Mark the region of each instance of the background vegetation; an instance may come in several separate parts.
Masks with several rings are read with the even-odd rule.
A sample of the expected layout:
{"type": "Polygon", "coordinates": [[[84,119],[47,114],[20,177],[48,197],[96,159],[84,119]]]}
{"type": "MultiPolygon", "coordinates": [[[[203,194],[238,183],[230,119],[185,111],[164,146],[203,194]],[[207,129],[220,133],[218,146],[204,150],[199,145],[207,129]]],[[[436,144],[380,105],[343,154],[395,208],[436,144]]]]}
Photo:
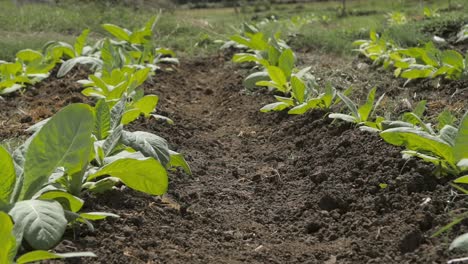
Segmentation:
{"type": "MultiPolygon", "coordinates": [[[[243,22],[258,22],[264,19],[273,17],[277,19],[289,18],[293,16],[304,16],[314,18],[312,22],[301,26],[299,33],[292,41],[296,49],[321,49],[344,55],[351,53],[351,44],[355,39],[367,36],[371,28],[381,31],[386,30],[401,46],[414,45],[419,41],[427,41],[441,27],[447,24],[462,24],[468,21],[468,7],[463,0],[441,1],[404,0],[394,1],[366,0],[346,1],[346,16],[342,15],[342,1],[330,1],[318,3],[311,1],[302,3],[282,4],[277,1],[258,0],[254,1],[194,1],[178,0],[175,4],[172,0],[156,1],[128,1],[124,0],[104,1],[83,0],[79,1],[60,0],[57,4],[15,5],[11,0],[1,0],[0,19],[0,59],[11,60],[17,51],[26,48],[40,49],[48,40],[58,40],[71,42],[83,28],[88,28],[97,34],[104,33],[99,24],[106,23],[136,27],[139,21],[146,20],[163,9],[163,14],[157,29],[160,36],[160,45],[169,47],[184,55],[201,55],[216,52],[219,46],[214,40],[227,40],[243,22]],[[388,11],[402,11],[411,20],[416,20],[410,25],[402,25],[392,26],[386,23],[388,11]],[[423,7],[429,7],[441,13],[440,19],[424,20],[423,7]],[[239,3],[239,7],[220,7],[228,2],[239,3]],[[216,4],[217,8],[192,8],[201,3],[206,7],[216,4]],[[421,31],[421,27],[431,30],[421,31]]],[[[90,38],[99,38],[95,35],[90,38]]]]}

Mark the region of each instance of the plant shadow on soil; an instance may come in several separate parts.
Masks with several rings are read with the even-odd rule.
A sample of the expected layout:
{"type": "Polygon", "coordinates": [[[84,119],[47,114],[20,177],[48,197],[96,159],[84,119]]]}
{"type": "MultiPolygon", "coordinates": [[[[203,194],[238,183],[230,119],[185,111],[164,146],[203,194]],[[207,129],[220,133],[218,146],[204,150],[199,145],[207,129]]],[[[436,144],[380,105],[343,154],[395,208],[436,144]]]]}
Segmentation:
{"type": "MultiPolygon", "coordinates": [[[[350,125],[331,122],[323,112],[317,111],[301,116],[289,116],[283,113],[264,114],[257,111],[261,106],[272,101],[272,97],[265,92],[247,93],[242,88],[243,71],[229,64],[220,56],[185,61],[171,72],[158,72],[152,83],[145,84],[146,92],[161,96],[158,112],[173,119],[176,124],[169,126],[152,119],[136,121],[129,129],[151,131],[169,140],[171,147],[185,155],[193,170],[193,177],[178,171],[171,174],[169,193],[161,198],[135,192],[123,187],[98,196],[87,195],[85,211],[103,211],[119,214],[120,218],[96,222],[94,233],[83,226],[68,231],[64,240],[55,250],[62,252],[90,250],[99,256],[94,259],[67,260],[71,263],[442,263],[452,257],[461,255],[447,252],[448,244],[456,235],[468,230],[465,222],[443,236],[433,239],[429,236],[451,220],[446,211],[464,206],[463,200],[451,197],[447,180],[438,180],[431,174],[432,168],[414,160],[407,162],[401,158],[400,149],[386,144],[376,135],[361,132],[350,125]]],[[[81,71],[75,77],[64,80],[51,79],[40,85],[35,96],[29,96],[34,90],[26,92],[26,96],[6,98],[7,106],[0,116],[4,121],[1,137],[17,136],[30,122],[38,121],[33,111],[41,106],[53,113],[55,106],[88,100],[79,94],[80,89],[74,81],[85,76],[81,71]]]]}

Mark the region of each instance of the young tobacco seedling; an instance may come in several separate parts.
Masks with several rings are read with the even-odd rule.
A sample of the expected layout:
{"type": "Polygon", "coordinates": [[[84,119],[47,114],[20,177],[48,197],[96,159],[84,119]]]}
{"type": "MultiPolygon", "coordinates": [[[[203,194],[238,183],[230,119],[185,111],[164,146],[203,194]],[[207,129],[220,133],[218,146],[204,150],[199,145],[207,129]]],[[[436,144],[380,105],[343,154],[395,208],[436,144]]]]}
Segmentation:
{"type": "Polygon", "coordinates": [[[375,98],[376,88],[374,87],[369,93],[366,101],[363,105],[359,106],[346,96],[342,93],[338,93],[338,95],[345,104],[348,109],[351,113],[349,114],[333,113],[329,115],[330,118],[335,119],[340,119],[347,122],[354,123],[360,126],[360,129],[370,131],[380,131],[381,127],[380,125],[384,118],[378,117],[373,121],[368,120],[373,114],[383,98],[384,98],[385,94],[383,94],[375,103],[375,98]]]}
{"type": "Polygon", "coordinates": [[[266,105],[260,111],[264,112],[277,111],[281,111],[288,108],[292,108],[288,112],[288,114],[303,114],[309,110],[317,108],[325,109],[329,109],[332,105],[336,95],[336,89],[329,85],[327,85],[322,93],[318,91],[314,77],[308,73],[311,67],[309,67],[291,75],[290,81],[285,84],[285,86],[290,93],[291,97],[274,96],[278,102],[266,105]]]}

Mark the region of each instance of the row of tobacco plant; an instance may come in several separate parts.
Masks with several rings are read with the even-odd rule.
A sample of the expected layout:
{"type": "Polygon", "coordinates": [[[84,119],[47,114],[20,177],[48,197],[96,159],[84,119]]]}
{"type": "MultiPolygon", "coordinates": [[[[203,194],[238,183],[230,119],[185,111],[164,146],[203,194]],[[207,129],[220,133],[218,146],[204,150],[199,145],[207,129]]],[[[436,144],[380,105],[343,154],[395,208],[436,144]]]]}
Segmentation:
{"type": "Polygon", "coordinates": [[[55,253],[48,251],[60,242],[66,229],[77,224],[85,224],[88,228],[93,229],[92,221],[119,216],[105,212],[83,212],[82,208],[85,202],[82,198],[85,192],[99,194],[122,184],[135,190],[153,195],[163,195],[168,187],[168,171],[180,167],[190,175],[190,169],[182,155],[169,149],[166,140],[152,133],[126,130],[126,125],[141,117],[162,119],[171,122],[168,118],[153,114],[159,98],[155,95],[145,95],[141,85],[154,74],[159,62],[177,62],[172,51],[156,47],[152,36],[157,20],[155,16],[143,28],[132,31],[112,24],[104,24],[103,28],[113,37],[101,39],[91,46],[86,44],[89,30],[83,31],[74,44],[51,42],[45,46],[43,52],[28,50],[18,52],[16,61],[12,63],[2,62],[0,66],[0,93],[11,93],[47,77],[56,64],[60,64],[58,77],[64,76],[78,64],[86,65],[94,72],[85,80],[78,81],[84,86],[83,94],[96,99],[94,106],[80,103],[68,105],[49,118],[29,128],[33,134],[18,149],[8,150],[0,146],[0,257],[0,263],[25,263],[57,258],[94,256],[93,252],[55,253]],[[35,250],[27,252],[31,248],[35,250]]]}
{"type": "MultiPolygon", "coordinates": [[[[290,114],[303,114],[312,109],[326,110],[331,118],[353,123],[362,130],[377,133],[388,143],[406,148],[402,152],[404,159],[415,157],[435,165],[435,176],[440,177],[454,177],[453,186],[464,194],[468,194],[462,184],[468,184],[468,113],[458,122],[452,113],[446,110],[439,114],[436,126],[423,121],[426,101],[419,102],[411,112],[405,113],[396,120],[389,120],[382,116],[377,115],[376,109],[385,95],[376,98],[376,88],[371,89],[365,102],[360,105],[350,99],[351,88],[341,92],[330,85],[319,87],[310,71],[310,67],[298,68],[296,64],[296,55],[281,37],[279,32],[269,33],[261,30],[255,25],[244,24],[243,32],[230,38],[243,52],[233,55],[233,61],[237,63],[250,63],[255,71],[244,79],[244,86],[248,89],[254,89],[258,87],[267,87],[273,92],[276,102],[264,106],[259,110],[263,112],[278,111],[286,111],[290,114]],[[331,113],[331,109],[341,109],[337,106],[344,104],[344,113],[331,113]]],[[[371,42],[358,42],[361,51],[374,60],[382,60],[385,66],[392,59],[397,74],[409,79],[427,77],[434,77],[442,75],[450,79],[465,78],[467,71],[467,59],[454,51],[439,51],[429,44],[424,47],[401,50],[392,49],[391,54],[380,55],[376,54],[390,45],[381,41],[375,33],[371,33],[371,42]]],[[[466,235],[458,238],[452,243],[451,248],[461,247],[468,239],[466,235]]],[[[438,235],[466,217],[462,216],[434,235],[438,235]]]]}

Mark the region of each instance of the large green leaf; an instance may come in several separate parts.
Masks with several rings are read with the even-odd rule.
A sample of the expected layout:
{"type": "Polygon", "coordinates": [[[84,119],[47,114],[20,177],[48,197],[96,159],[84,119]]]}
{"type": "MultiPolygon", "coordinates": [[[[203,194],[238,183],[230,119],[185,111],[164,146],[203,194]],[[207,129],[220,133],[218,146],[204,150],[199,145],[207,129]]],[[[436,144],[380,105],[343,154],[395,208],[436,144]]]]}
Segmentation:
{"type": "Polygon", "coordinates": [[[447,161],[450,165],[455,166],[455,164],[451,146],[443,140],[424,131],[418,130],[414,128],[401,127],[399,128],[392,128],[384,131],[380,133],[381,137],[386,141],[391,144],[399,146],[404,146],[408,149],[423,153],[429,153],[437,156],[442,158],[447,161]]]}
{"type": "Polygon", "coordinates": [[[9,215],[1,211],[0,212],[0,263],[12,263],[14,257],[16,253],[16,240],[13,234],[13,223],[9,215]]]}
{"type": "Polygon", "coordinates": [[[131,188],[139,191],[154,195],[162,195],[167,191],[168,183],[167,170],[157,160],[152,158],[142,159],[130,159],[126,158],[117,160],[107,165],[88,177],[88,181],[98,177],[108,175],[118,178],[126,185],[131,188]]]}
{"type": "Polygon", "coordinates": [[[64,167],[70,175],[81,170],[88,161],[89,155],[93,145],[91,135],[94,128],[94,115],[91,107],[84,104],[74,104],[66,107],[51,118],[34,137],[27,150],[24,168],[24,178],[23,187],[20,195],[20,199],[29,199],[48,182],[49,176],[59,167],[64,167]]]}
{"type": "Polygon", "coordinates": [[[17,226],[23,230],[24,239],[35,249],[49,249],[56,245],[61,239],[66,228],[67,224],[62,206],[56,201],[29,200],[25,201],[17,202],[9,212],[17,226]]]}
{"type": "Polygon", "coordinates": [[[457,162],[463,159],[468,159],[468,112],[467,112],[462,119],[459,126],[458,133],[455,139],[455,144],[453,148],[453,152],[455,159],[457,162]]]}
{"type": "Polygon", "coordinates": [[[67,258],[86,257],[96,257],[95,253],[89,252],[84,252],[62,253],[54,253],[46,251],[41,250],[37,250],[35,251],[29,252],[23,255],[17,259],[17,263],[20,264],[35,262],[42,261],[42,260],[59,259],[67,258]]]}
{"type": "Polygon", "coordinates": [[[156,135],[147,132],[139,131],[133,132],[123,131],[122,136],[122,143],[127,146],[139,151],[147,157],[152,157],[159,161],[165,166],[169,163],[170,159],[169,147],[166,140],[156,135]]]}
{"type": "Polygon", "coordinates": [[[7,204],[10,202],[10,198],[13,191],[16,180],[16,174],[13,160],[11,156],[7,150],[5,150],[0,144],[0,200],[0,204],[7,204]]]}

